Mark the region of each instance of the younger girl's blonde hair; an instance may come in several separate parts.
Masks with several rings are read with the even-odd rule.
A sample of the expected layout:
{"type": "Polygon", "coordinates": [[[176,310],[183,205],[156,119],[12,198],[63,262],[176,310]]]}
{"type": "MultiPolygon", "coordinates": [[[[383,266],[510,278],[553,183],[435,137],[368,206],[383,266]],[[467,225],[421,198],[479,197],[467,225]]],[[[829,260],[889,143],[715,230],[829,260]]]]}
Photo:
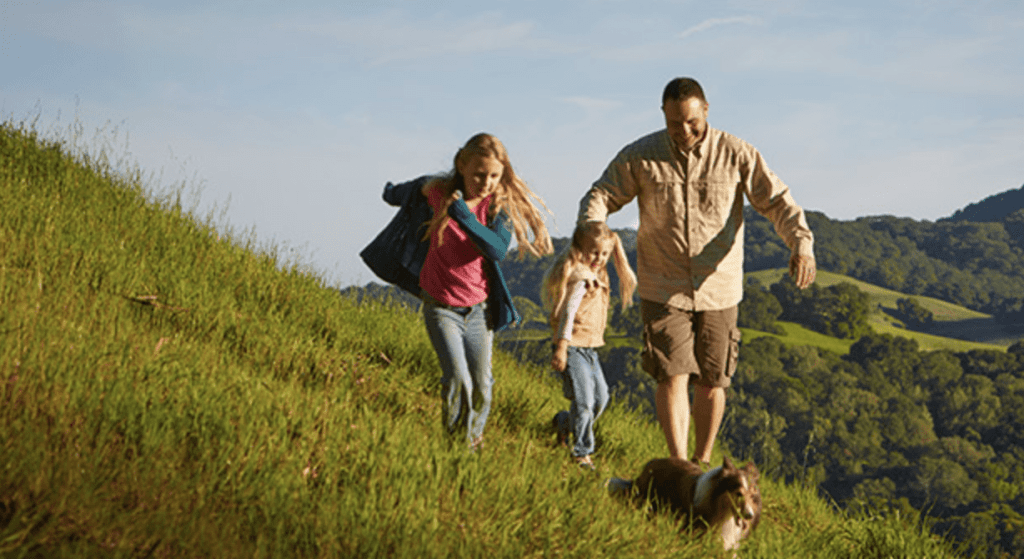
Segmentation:
{"type": "Polygon", "coordinates": [[[530,190],[526,184],[514,171],[504,145],[495,137],[486,133],[480,133],[470,138],[454,157],[452,173],[429,182],[427,188],[438,188],[442,195],[443,205],[435,212],[423,240],[430,239],[438,230],[442,232],[449,225],[448,208],[455,199],[454,192],[463,189],[464,181],[459,169],[476,157],[493,157],[503,165],[503,172],[488,211],[489,220],[504,210],[510,219],[520,255],[527,251],[537,256],[553,253],[553,246],[542,215],[536,205],[548,210],[542,199],[530,190]]]}
{"type": "MultiPolygon", "coordinates": [[[[623,310],[631,306],[633,295],[637,285],[637,279],[629,263],[619,235],[610,229],[605,222],[591,221],[579,225],[575,228],[570,245],[557,256],[555,261],[545,274],[543,279],[541,296],[543,305],[548,312],[552,327],[556,327],[557,320],[567,302],[568,294],[568,283],[576,267],[584,265],[585,253],[591,245],[598,246],[607,242],[613,243],[611,258],[619,279],[619,287],[623,310]]],[[[610,281],[606,265],[597,271],[598,279],[606,284],[610,281]]]]}

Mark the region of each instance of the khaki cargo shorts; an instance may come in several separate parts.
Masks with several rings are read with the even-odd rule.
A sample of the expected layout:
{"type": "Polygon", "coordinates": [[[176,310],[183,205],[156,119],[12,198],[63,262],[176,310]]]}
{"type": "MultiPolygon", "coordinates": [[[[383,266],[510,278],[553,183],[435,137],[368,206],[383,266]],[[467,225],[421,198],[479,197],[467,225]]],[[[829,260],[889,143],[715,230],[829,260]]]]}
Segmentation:
{"type": "Polygon", "coordinates": [[[665,304],[641,300],[641,314],[643,325],[643,338],[642,365],[644,370],[660,383],[667,381],[669,377],[689,373],[691,384],[725,388],[731,384],[731,379],[736,370],[741,334],[737,326],[738,305],[722,310],[696,312],[679,309],[665,304]]]}

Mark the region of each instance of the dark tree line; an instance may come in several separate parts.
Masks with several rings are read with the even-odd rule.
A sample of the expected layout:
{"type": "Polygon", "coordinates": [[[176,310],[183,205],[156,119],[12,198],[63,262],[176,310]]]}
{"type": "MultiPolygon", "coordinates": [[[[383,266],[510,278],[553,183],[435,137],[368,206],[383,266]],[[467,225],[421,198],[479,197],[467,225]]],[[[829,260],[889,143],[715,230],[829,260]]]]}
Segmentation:
{"type": "Polygon", "coordinates": [[[846,507],[915,508],[936,519],[933,530],[955,536],[972,554],[1024,556],[1024,342],[1018,342],[1007,351],[921,352],[913,340],[885,335],[870,335],[860,338],[845,357],[812,347],[787,347],[772,338],[758,338],[743,346],[721,434],[730,451],[754,459],[764,473],[814,485],[846,507]]]}

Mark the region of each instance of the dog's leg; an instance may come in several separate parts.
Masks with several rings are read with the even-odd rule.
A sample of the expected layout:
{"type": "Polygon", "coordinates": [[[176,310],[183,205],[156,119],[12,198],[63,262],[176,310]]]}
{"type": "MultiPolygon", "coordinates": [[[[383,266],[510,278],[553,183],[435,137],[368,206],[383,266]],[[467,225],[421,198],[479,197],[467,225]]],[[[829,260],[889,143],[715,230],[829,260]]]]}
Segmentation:
{"type": "Polygon", "coordinates": [[[606,486],[610,495],[614,497],[626,497],[630,495],[633,489],[633,481],[614,477],[612,477],[606,481],[606,486]]]}
{"type": "Polygon", "coordinates": [[[740,547],[740,541],[747,536],[746,529],[747,522],[735,517],[728,517],[722,524],[720,530],[720,535],[725,551],[734,551],[740,547]]]}

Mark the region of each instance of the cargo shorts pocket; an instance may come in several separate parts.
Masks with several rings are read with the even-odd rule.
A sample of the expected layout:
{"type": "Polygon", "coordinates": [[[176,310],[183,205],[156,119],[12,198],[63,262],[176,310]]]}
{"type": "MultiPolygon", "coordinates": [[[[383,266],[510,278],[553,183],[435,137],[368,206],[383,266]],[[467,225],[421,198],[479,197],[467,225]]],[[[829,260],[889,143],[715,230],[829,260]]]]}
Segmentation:
{"type": "Polygon", "coordinates": [[[726,377],[731,379],[734,375],[736,371],[738,363],[739,351],[742,336],[742,332],[738,328],[734,328],[730,331],[729,340],[728,354],[725,372],[726,377]]]}

